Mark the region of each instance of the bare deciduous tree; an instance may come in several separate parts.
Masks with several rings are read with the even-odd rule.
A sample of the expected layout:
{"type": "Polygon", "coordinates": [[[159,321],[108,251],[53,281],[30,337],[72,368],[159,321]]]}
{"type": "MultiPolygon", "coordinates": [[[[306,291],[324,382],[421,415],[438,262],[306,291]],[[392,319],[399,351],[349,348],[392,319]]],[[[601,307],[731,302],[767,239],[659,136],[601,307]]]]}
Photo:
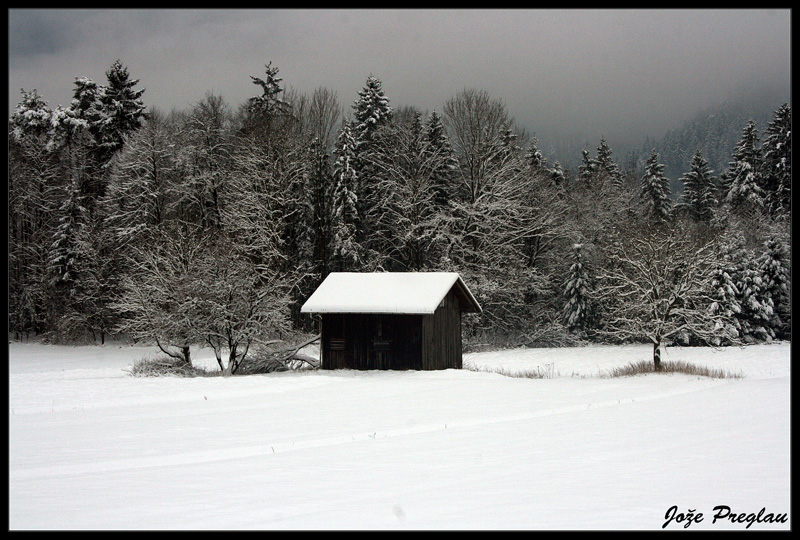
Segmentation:
{"type": "Polygon", "coordinates": [[[714,242],[692,236],[685,228],[663,226],[645,230],[639,234],[618,239],[612,243],[608,264],[599,272],[597,296],[602,307],[600,332],[612,338],[623,340],[646,340],[653,344],[654,369],[660,369],[660,349],[664,343],[685,334],[710,343],[731,323],[727,314],[712,311],[711,282],[717,257],[714,242]]]}

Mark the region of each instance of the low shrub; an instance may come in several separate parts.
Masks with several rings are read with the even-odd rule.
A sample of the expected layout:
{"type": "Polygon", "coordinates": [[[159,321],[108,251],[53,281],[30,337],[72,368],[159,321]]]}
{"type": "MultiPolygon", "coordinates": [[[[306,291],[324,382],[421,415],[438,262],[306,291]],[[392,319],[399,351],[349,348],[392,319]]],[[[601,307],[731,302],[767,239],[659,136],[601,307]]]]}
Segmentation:
{"type": "Polygon", "coordinates": [[[712,378],[741,378],[744,376],[740,373],[732,373],[726,370],[695,365],[684,361],[661,361],[660,370],[656,371],[654,363],[648,360],[636,361],[623,366],[613,368],[601,374],[604,378],[622,377],[653,373],[658,374],[666,374],[677,373],[707,377],[712,378]]]}

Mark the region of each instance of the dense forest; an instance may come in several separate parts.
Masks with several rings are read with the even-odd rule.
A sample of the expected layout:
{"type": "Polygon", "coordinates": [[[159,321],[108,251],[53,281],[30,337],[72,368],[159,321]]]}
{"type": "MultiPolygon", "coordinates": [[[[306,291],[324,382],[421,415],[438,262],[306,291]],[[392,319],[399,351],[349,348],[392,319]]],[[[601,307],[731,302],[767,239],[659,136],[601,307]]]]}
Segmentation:
{"type": "Polygon", "coordinates": [[[664,158],[653,144],[634,165],[621,166],[604,138],[592,150],[584,149],[573,172],[543,157],[537,138],[525,136],[501,101],[478,89],[463,89],[430,114],[411,107],[393,108],[379,78],[371,75],[347,108],[324,86],[307,95],[283,88],[278,68],[268,64],[263,75],[251,77],[255,96],[235,107],[213,92],[186,110],[146,110],[136,81],[118,60],[107,72],[104,84],[77,77],[71,105],[52,109],[35,90],[25,91],[9,122],[8,239],[9,331],[16,339],[39,334],[52,341],[103,341],[109,337],[158,344],[166,353],[191,361],[192,346],[213,347],[219,362],[237,365],[255,346],[274,340],[292,340],[316,324],[298,309],[330,271],[459,271],[485,311],[464,317],[464,341],[471,346],[564,346],[587,342],[650,342],[657,360],[659,347],[672,343],[722,345],[791,338],[791,108],[780,106],[761,133],[751,120],[740,125],[725,168],[715,172],[701,146],[671,145],[669,160],[683,159],[679,195],[665,173],[664,158]]]}

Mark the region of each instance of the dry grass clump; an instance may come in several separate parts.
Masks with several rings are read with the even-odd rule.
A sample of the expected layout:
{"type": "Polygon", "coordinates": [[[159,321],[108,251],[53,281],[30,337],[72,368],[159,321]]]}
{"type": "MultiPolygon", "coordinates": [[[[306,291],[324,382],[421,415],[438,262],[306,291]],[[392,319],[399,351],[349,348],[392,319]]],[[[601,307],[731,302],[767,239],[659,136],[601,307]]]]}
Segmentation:
{"type": "Polygon", "coordinates": [[[132,376],[143,377],[175,376],[184,377],[199,377],[216,376],[221,373],[212,371],[189,365],[185,361],[165,355],[153,358],[144,358],[134,363],[129,371],[132,376]]]}
{"type": "Polygon", "coordinates": [[[740,373],[732,373],[726,370],[694,365],[685,361],[662,361],[660,365],[660,370],[656,371],[653,361],[643,360],[637,362],[633,362],[623,366],[612,368],[600,375],[605,378],[622,377],[654,373],[655,374],[667,374],[678,373],[719,379],[726,378],[741,378],[744,376],[740,373]]]}
{"type": "Polygon", "coordinates": [[[513,371],[503,367],[489,367],[483,366],[479,367],[469,363],[464,363],[463,368],[470,371],[496,373],[505,376],[516,378],[543,379],[547,379],[554,378],[556,375],[553,364],[548,364],[544,367],[538,366],[534,369],[519,371],[513,371]]]}
{"type": "MultiPolygon", "coordinates": [[[[647,374],[669,374],[676,373],[720,379],[727,378],[733,378],[738,379],[744,376],[740,373],[733,373],[726,370],[699,366],[683,361],[662,361],[660,370],[656,371],[654,362],[643,360],[637,362],[633,362],[623,366],[612,368],[596,375],[600,378],[626,377],[647,374]]],[[[527,370],[515,371],[502,367],[477,366],[466,361],[462,368],[476,372],[496,373],[505,376],[516,378],[543,379],[551,379],[560,375],[555,371],[553,363],[527,370]]],[[[573,377],[585,377],[573,373],[573,377]]]]}

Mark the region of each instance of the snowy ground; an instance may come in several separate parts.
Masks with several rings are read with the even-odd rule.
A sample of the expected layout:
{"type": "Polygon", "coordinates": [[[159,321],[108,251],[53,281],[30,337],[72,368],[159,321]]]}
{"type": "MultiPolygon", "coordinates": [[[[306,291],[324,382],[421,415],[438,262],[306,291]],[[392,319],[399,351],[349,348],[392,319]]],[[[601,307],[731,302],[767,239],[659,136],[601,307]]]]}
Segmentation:
{"type": "MultiPolygon", "coordinates": [[[[669,348],[664,356],[742,374],[743,379],[712,379],[683,375],[651,375],[610,379],[595,376],[611,367],[651,357],[647,346],[520,350],[467,354],[464,361],[480,367],[517,371],[539,369],[553,375],[546,379],[513,378],[495,373],[458,370],[431,372],[301,372],[221,378],[132,378],[125,369],[154,349],[115,346],[72,347],[9,343],[9,527],[14,529],[661,529],[672,506],[681,514],[704,514],[690,529],[744,529],[749,524],[714,519],[715,507],[725,505],[745,519],[789,516],[784,523],[753,523],[749,529],[790,529],[790,347],[788,343],[724,349],[669,348]]],[[[201,351],[196,358],[212,366],[214,357],[201,351]]],[[[666,529],[682,529],[687,522],[672,520],[666,529]]]]}

